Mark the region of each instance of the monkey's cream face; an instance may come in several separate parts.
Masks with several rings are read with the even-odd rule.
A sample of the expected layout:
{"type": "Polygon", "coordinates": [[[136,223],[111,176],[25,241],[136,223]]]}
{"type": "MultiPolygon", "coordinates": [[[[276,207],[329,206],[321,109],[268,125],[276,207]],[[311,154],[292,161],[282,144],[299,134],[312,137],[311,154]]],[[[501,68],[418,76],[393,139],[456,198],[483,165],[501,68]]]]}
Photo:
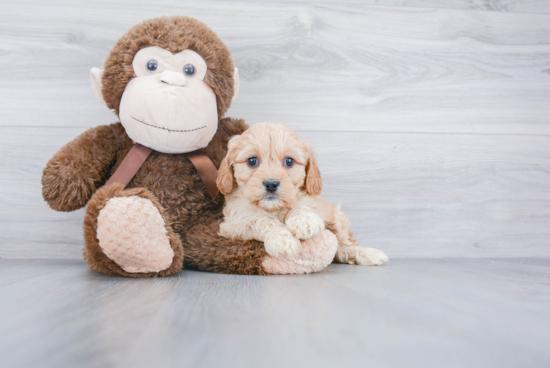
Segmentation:
{"type": "Polygon", "coordinates": [[[185,50],[177,54],[155,46],[142,49],[135,55],[132,64],[136,76],[127,85],[122,96],[119,111],[120,120],[130,138],[143,145],[165,153],[185,153],[206,147],[216,132],[218,120],[216,96],[212,90],[204,81],[207,70],[206,62],[200,55],[191,50],[185,50]]]}
{"type": "Polygon", "coordinates": [[[263,123],[254,125],[241,135],[236,137],[230,141],[230,149],[234,156],[233,162],[234,176],[239,188],[249,202],[267,211],[271,211],[292,207],[298,198],[298,194],[304,187],[306,176],[305,168],[311,153],[308,145],[298,137],[289,129],[279,124],[268,124],[263,123]]]}

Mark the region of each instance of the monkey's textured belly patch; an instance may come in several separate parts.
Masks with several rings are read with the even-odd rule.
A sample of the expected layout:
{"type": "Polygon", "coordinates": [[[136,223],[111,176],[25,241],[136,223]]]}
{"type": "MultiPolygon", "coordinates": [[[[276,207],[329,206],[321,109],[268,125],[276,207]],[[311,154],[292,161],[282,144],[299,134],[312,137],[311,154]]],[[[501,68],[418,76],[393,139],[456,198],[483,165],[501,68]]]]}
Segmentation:
{"type": "Polygon", "coordinates": [[[99,213],[97,235],[100,246],[105,254],[125,271],[135,273],[158,272],[169,268],[172,263],[174,253],[170,245],[164,220],[159,211],[150,200],[136,196],[111,198],[99,213]]]}

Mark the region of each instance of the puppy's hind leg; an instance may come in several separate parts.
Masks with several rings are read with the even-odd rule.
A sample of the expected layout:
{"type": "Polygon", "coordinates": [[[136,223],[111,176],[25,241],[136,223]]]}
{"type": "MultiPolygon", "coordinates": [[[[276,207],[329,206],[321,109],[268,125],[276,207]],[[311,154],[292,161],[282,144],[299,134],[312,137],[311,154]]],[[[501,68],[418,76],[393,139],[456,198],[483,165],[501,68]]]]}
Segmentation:
{"type": "Polygon", "coordinates": [[[335,262],[370,266],[381,265],[389,260],[389,259],[385,253],[377,249],[371,248],[360,247],[356,240],[353,238],[353,234],[350,229],[350,219],[340,210],[339,206],[333,206],[331,211],[333,216],[329,216],[330,220],[327,224],[327,228],[335,233],[339,244],[335,258],[335,262]]]}
{"type": "Polygon", "coordinates": [[[379,250],[373,248],[369,248],[357,246],[345,246],[339,245],[335,258],[335,262],[342,263],[347,263],[352,265],[356,264],[358,265],[375,266],[383,264],[389,260],[388,256],[383,252],[379,250]]]}

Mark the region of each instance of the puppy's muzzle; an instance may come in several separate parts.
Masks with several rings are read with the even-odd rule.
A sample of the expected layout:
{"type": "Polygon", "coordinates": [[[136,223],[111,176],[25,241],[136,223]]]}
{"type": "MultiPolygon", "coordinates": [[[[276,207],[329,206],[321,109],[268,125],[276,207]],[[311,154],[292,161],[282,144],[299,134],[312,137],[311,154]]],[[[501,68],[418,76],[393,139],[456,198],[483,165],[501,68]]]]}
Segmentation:
{"type": "Polygon", "coordinates": [[[264,181],[263,184],[267,192],[271,193],[275,193],[277,190],[280,184],[280,182],[276,180],[269,179],[264,181]]]}

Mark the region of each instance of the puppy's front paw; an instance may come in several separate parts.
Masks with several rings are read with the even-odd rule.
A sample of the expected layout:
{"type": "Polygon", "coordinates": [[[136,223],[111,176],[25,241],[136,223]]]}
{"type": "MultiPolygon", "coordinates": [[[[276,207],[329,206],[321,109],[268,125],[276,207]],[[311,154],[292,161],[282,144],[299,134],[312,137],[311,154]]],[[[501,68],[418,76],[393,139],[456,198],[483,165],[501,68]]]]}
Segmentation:
{"type": "Polygon", "coordinates": [[[381,265],[385,263],[389,260],[388,256],[382,251],[372,248],[357,247],[357,252],[355,258],[355,262],[359,265],[367,265],[374,266],[381,265]]]}
{"type": "Polygon", "coordinates": [[[294,216],[290,216],[285,222],[288,229],[299,239],[308,239],[315,236],[319,235],[325,228],[324,222],[316,213],[312,212],[303,212],[298,215],[294,216]]]}
{"type": "Polygon", "coordinates": [[[277,233],[265,240],[264,244],[266,252],[271,256],[279,258],[293,256],[301,252],[301,241],[294,237],[293,234],[288,231],[282,231],[277,233]]]}

